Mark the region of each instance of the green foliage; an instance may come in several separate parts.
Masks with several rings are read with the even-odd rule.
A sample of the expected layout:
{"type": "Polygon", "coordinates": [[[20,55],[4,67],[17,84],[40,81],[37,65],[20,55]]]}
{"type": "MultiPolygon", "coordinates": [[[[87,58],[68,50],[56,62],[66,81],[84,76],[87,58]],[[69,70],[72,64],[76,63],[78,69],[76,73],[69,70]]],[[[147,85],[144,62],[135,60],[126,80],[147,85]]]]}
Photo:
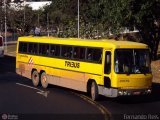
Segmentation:
{"type": "MultiPolygon", "coordinates": [[[[19,30],[20,34],[24,35],[25,34],[29,33],[32,27],[34,26],[31,26],[35,23],[34,18],[35,14],[33,14],[32,8],[31,8],[27,6],[25,6],[25,8],[17,10],[17,11],[13,8],[7,9],[9,10],[7,14],[8,22],[8,27],[16,30],[19,30]]],[[[21,8],[20,4],[19,6],[16,6],[20,8],[21,8]]]]}
{"type": "Polygon", "coordinates": [[[108,3],[104,10],[105,12],[105,21],[109,23],[112,33],[116,34],[120,32],[122,28],[126,27],[130,28],[135,27],[139,30],[142,37],[144,43],[148,44],[151,50],[152,58],[156,60],[156,56],[160,38],[160,13],[159,15],[160,9],[160,0],[119,0],[115,0],[109,1],[111,0],[104,0],[108,3]]]}
{"type": "MultiPolygon", "coordinates": [[[[160,38],[160,0],[79,0],[80,4],[80,38],[96,38],[100,36],[104,38],[108,37],[110,32],[115,35],[117,35],[124,30],[125,27],[130,28],[136,27],[140,32],[142,38],[144,43],[148,44],[150,48],[153,55],[152,58],[156,59],[156,55],[160,38]]],[[[7,21],[7,25],[12,28],[16,28],[21,29],[23,34],[30,31],[34,26],[39,26],[45,31],[55,31],[55,35],[61,37],[77,37],[78,17],[77,8],[78,10],[78,3],[77,5],[78,0],[52,0],[51,4],[39,10],[34,11],[26,5],[25,10],[25,21],[24,18],[24,9],[15,10],[11,9],[7,9],[7,16],[10,16],[7,21]]],[[[3,8],[2,1],[0,5],[2,9],[3,8]]],[[[0,13],[3,15],[3,9],[0,13]]],[[[1,19],[3,22],[3,16],[1,19]]]]}

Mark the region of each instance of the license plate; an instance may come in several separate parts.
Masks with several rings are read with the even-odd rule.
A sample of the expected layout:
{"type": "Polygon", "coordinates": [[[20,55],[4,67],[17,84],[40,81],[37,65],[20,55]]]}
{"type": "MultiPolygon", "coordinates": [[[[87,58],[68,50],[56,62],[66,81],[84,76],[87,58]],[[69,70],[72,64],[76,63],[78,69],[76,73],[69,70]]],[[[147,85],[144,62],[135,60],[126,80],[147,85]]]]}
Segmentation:
{"type": "Polygon", "coordinates": [[[141,93],[138,91],[132,93],[135,95],[139,95],[141,93]]]}

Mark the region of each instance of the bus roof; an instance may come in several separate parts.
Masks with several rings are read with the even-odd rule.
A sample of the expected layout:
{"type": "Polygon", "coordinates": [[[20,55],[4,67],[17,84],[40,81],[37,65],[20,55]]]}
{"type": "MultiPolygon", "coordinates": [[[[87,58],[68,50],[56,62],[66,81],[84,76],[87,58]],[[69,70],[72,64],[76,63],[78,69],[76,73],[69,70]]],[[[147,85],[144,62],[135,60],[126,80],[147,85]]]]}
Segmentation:
{"type": "Polygon", "coordinates": [[[70,38],[64,38],[48,37],[41,37],[43,36],[39,37],[35,36],[36,37],[30,36],[26,36],[28,37],[19,37],[18,41],[31,42],[45,43],[58,44],[70,45],[77,46],[90,46],[95,47],[112,48],[147,48],[149,47],[145,44],[136,42],[126,41],[119,41],[111,39],[102,39],[98,40],[92,39],[86,39],[70,38]]]}

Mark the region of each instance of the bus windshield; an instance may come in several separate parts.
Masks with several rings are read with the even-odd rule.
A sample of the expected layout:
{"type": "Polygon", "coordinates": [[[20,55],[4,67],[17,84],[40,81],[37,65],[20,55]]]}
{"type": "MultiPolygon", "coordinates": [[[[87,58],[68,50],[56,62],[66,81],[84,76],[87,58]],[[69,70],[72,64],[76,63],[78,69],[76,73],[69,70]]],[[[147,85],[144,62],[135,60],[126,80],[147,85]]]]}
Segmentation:
{"type": "Polygon", "coordinates": [[[123,74],[142,74],[149,73],[151,72],[150,67],[150,63],[149,50],[147,49],[116,49],[115,52],[115,57],[114,68],[116,73],[123,74]]]}

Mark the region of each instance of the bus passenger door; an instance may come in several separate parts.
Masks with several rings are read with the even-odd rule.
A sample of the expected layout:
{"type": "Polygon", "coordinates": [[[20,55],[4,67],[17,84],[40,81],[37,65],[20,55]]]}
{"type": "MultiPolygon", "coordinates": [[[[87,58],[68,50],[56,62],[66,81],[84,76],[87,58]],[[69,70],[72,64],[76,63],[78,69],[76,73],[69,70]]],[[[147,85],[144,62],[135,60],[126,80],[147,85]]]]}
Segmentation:
{"type": "Polygon", "coordinates": [[[110,88],[111,86],[111,51],[106,51],[105,53],[104,66],[104,87],[110,88]]]}

